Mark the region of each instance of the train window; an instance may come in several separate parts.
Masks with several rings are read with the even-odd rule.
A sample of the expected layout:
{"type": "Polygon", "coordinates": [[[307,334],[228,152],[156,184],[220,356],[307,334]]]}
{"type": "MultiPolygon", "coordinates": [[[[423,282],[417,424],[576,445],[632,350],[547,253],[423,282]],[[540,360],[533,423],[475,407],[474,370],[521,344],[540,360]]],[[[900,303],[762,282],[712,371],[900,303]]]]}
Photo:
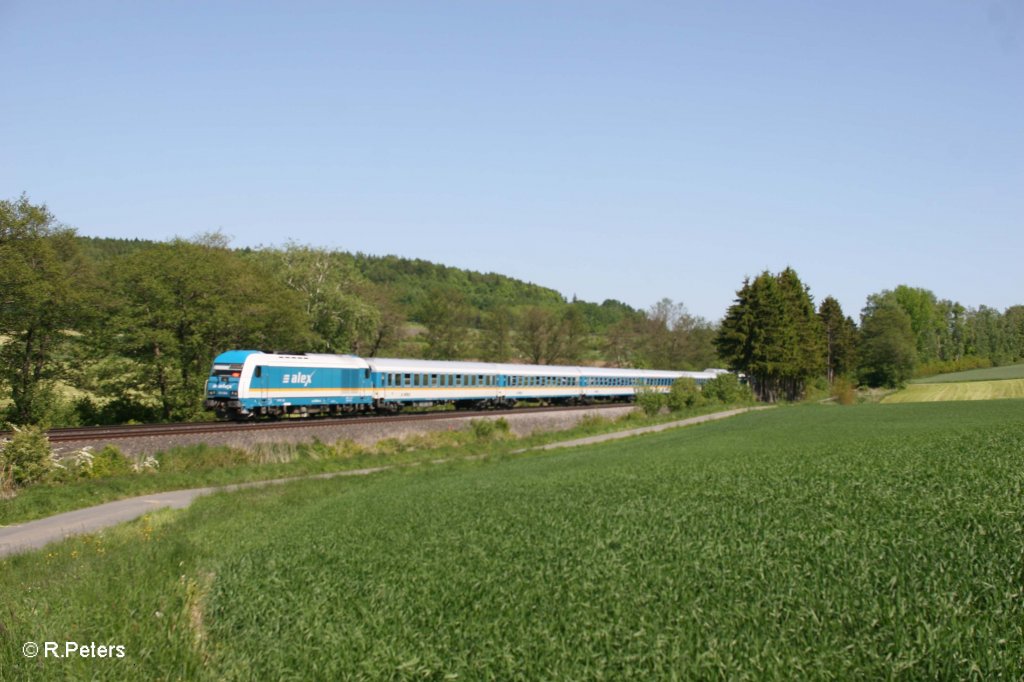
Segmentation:
{"type": "Polygon", "coordinates": [[[406,386],[410,386],[412,385],[412,381],[411,374],[404,374],[404,380],[403,385],[406,386]]]}
{"type": "Polygon", "coordinates": [[[430,385],[433,386],[437,386],[438,384],[438,375],[434,374],[430,375],[430,385]]]}
{"type": "MultiPolygon", "coordinates": [[[[257,379],[262,377],[262,366],[256,366],[254,371],[254,375],[257,379]]],[[[232,376],[239,376],[239,374],[237,373],[232,373],[232,376]]]]}

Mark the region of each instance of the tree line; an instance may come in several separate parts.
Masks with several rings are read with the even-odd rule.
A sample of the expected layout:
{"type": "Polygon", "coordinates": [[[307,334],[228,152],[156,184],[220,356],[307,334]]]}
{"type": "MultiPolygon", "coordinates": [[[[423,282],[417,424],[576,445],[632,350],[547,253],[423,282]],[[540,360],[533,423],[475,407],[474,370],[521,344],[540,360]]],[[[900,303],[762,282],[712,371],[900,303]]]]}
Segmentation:
{"type": "Polygon", "coordinates": [[[797,399],[803,395],[808,383],[821,376],[830,385],[839,380],[875,387],[898,387],[912,377],[1024,361],[1024,306],[1015,305],[1002,312],[988,307],[968,308],[956,302],[937,298],[930,290],[902,285],[870,295],[860,314],[860,325],[844,313],[837,299],[827,296],[816,309],[809,289],[791,267],[775,275],[767,271],[752,279],[747,277],[722,322],[714,341],[721,358],[733,369],[746,373],[759,400],[797,399]]]}
{"type": "Polygon", "coordinates": [[[422,261],[330,251],[293,243],[278,248],[236,249],[219,233],[165,242],[81,238],[43,206],[24,197],[0,202],[0,416],[10,423],[64,425],[200,419],[203,383],[215,354],[233,348],[540,363],[576,363],[692,369],[715,364],[714,327],[667,298],[645,312],[611,299],[600,304],[565,298],[553,290],[499,275],[474,273],[422,261]]]}

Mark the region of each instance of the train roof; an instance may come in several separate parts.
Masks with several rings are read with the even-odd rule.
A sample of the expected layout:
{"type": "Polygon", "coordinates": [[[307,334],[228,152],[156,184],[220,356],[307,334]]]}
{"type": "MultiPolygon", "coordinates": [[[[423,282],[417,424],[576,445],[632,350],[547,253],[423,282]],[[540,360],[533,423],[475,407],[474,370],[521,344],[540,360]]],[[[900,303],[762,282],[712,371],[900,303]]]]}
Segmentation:
{"type": "Polygon", "coordinates": [[[367,369],[369,365],[363,358],[354,355],[324,354],[308,353],[304,354],[288,353],[276,353],[258,352],[257,362],[272,365],[280,365],[285,364],[295,366],[305,365],[312,367],[333,367],[347,369],[367,369]]]}
{"type": "Polygon", "coordinates": [[[568,375],[573,376],[616,377],[677,378],[684,376],[696,378],[713,378],[713,374],[699,372],[577,366],[498,363],[404,359],[400,358],[371,358],[366,361],[374,371],[401,373],[423,372],[427,373],[456,372],[468,374],[497,375],[510,374],[532,376],[568,375]]]}
{"type": "Polygon", "coordinates": [[[579,376],[579,368],[570,366],[536,365],[523,364],[425,360],[393,358],[371,358],[366,361],[374,371],[403,373],[404,372],[425,372],[429,373],[456,372],[467,374],[497,375],[506,374],[535,375],[554,375],[563,374],[579,376]]]}

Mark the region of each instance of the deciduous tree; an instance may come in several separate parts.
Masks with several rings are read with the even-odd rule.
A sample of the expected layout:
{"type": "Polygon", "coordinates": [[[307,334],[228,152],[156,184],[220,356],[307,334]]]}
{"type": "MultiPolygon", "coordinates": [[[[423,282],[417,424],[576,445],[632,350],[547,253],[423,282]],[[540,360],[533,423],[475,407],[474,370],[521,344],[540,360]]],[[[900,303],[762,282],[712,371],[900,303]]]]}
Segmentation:
{"type": "Polygon", "coordinates": [[[862,318],[859,352],[860,364],[859,372],[861,381],[870,386],[898,387],[911,377],[917,359],[916,338],[909,315],[896,301],[883,301],[865,308],[862,318]]]}
{"type": "Polygon", "coordinates": [[[302,350],[310,344],[309,325],[302,299],[267,270],[230,250],[217,235],[156,244],[123,260],[114,276],[114,305],[104,329],[107,346],[136,361],[138,372],[132,382],[159,395],[163,419],[186,419],[198,414],[202,398],[202,385],[214,356],[225,349],[239,348],[302,350]]]}
{"type": "Polygon", "coordinates": [[[90,314],[88,270],[78,251],[74,231],[58,223],[45,205],[34,205],[23,195],[16,201],[0,201],[0,376],[9,388],[12,402],[6,417],[16,424],[36,423],[45,418],[51,399],[52,382],[63,375],[67,365],[68,342],[72,332],[83,327],[90,314]]]}

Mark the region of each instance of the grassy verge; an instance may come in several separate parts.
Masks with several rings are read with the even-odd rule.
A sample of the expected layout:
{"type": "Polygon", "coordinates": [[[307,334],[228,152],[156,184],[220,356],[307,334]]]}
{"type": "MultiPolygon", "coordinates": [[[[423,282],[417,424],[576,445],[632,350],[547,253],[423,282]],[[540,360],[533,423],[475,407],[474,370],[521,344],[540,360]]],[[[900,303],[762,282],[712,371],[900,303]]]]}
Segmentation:
{"type": "Polygon", "coordinates": [[[1024,435],[1018,401],[967,404],[808,406],[754,413],[704,426],[569,451],[401,469],[369,478],[317,481],[201,498],[188,511],[158,513],[112,531],[1,562],[0,670],[16,679],[667,679],[752,678],[805,679],[1015,679],[1024,671],[1024,601],[1022,597],[1024,435]],[[25,659],[21,643],[47,640],[122,644],[124,659],[25,659]]]}
{"type": "Polygon", "coordinates": [[[518,439],[510,437],[505,431],[488,429],[486,420],[475,421],[467,430],[452,432],[435,432],[403,439],[387,439],[371,447],[360,447],[349,441],[330,443],[269,444],[247,449],[218,446],[194,446],[171,449],[155,455],[160,467],[142,473],[32,486],[19,490],[15,497],[0,501],[0,525],[9,525],[133,496],[179,489],[213,486],[390,465],[400,465],[437,459],[454,459],[477,456],[484,452],[497,453],[546,443],[666,422],[727,409],[720,406],[708,406],[680,413],[647,417],[635,410],[621,419],[587,418],[571,429],[537,434],[518,439]]]}
{"type": "Polygon", "coordinates": [[[1005,379],[994,381],[973,381],[953,383],[910,384],[904,389],[885,397],[882,402],[887,403],[903,403],[949,401],[970,401],[1024,398],[1024,379],[1005,379]]]}

